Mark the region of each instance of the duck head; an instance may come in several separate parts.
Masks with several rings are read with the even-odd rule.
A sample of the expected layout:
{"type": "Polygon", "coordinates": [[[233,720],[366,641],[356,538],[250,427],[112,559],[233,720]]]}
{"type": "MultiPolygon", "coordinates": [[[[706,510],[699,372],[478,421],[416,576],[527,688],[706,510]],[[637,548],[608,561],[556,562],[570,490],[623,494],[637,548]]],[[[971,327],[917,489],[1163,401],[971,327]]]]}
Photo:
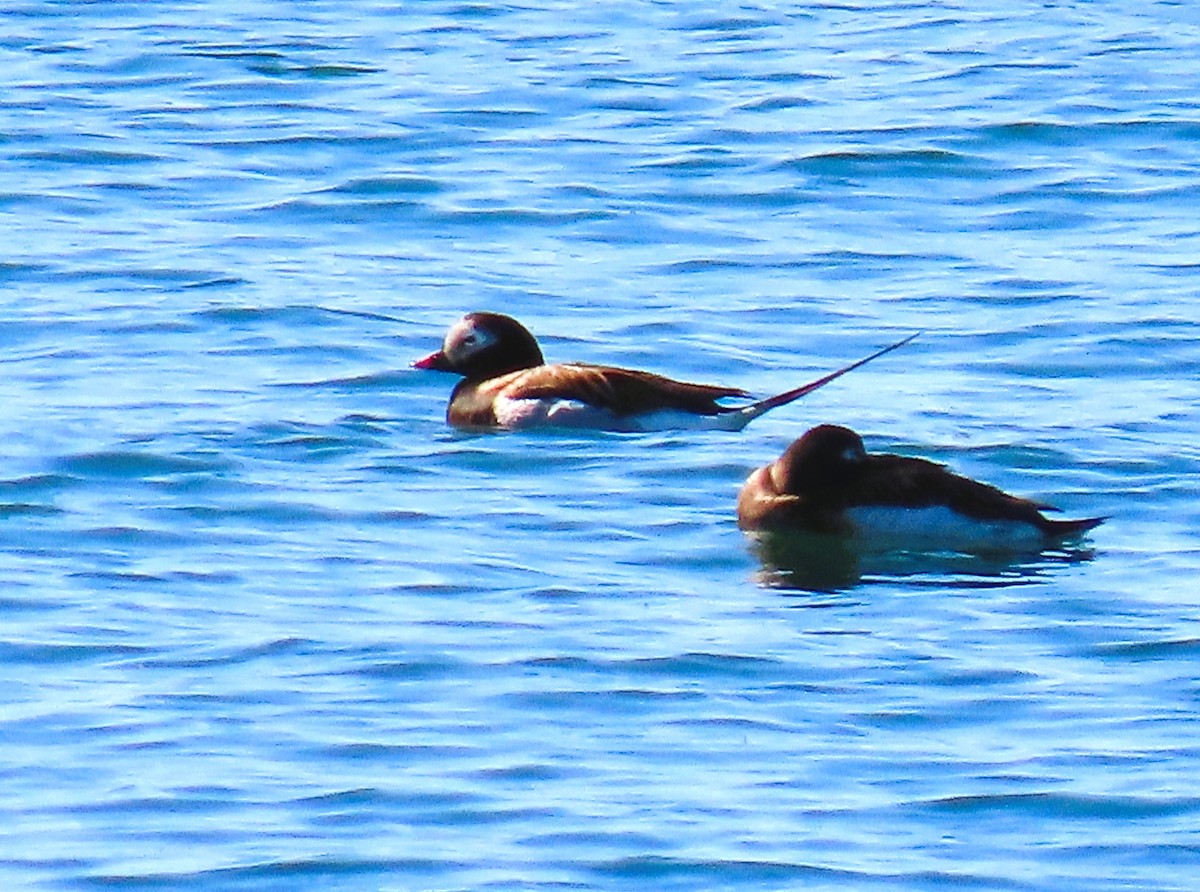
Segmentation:
{"type": "Polygon", "coordinates": [[[510,372],[543,365],[544,361],[539,345],[533,335],[520,323],[506,315],[487,312],[475,312],[465,315],[448,330],[441,349],[413,363],[414,368],[453,372],[470,379],[488,379],[510,372]]]}

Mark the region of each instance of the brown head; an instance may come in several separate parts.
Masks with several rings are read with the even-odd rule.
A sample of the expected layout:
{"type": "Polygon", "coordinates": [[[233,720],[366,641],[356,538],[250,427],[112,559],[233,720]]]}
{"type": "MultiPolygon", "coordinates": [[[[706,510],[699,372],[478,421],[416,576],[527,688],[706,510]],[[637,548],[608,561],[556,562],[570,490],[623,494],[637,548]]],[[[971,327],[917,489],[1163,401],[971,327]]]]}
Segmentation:
{"type": "Polygon", "coordinates": [[[862,439],[857,433],[845,427],[825,424],[811,429],[790,445],[781,457],[769,467],[772,482],[780,493],[795,495],[813,495],[842,487],[858,472],[866,461],[867,455],[862,439]]]}

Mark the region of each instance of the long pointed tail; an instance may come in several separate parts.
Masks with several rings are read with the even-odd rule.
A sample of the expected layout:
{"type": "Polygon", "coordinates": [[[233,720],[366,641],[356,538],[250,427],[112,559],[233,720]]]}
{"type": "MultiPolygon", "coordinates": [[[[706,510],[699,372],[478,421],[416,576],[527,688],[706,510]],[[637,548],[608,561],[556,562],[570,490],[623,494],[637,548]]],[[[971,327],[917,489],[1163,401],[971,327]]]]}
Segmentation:
{"type": "Polygon", "coordinates": [[[1091,518],[1064,520],[1060,519],[1045,519],[1044,533],[1055,539],[1064,539],[1079,536],[1103,523],[1108,517],[1095,517],[1091,518]]]}
{"type": "Polygon", "coordinates": [[[733,411],[727,417],[732,421],[736,418],[736,426],[731,425],[732,429],[740,429],[756,418],[769,411],[797,400],[807,395],[847,373],[867,363],[907,344],[920,335],[919,331],[866,357],[800,387],[769,397],[733,411]]]}

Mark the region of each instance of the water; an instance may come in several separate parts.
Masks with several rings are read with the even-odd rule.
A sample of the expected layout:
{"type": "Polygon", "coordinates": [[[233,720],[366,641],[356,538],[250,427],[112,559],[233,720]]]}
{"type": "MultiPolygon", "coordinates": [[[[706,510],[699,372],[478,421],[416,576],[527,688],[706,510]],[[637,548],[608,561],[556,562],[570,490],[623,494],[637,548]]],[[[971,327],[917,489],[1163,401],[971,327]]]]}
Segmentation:
{"type": "Polygon", "coordinates": [[[1200,857],[1197,497],[1200,16],[1187,4],[872,3],[734,7],[712,3],[490,5],[430,3],[8,3],[2,15],[0,341],[2,345],[0,869],[6,888],[635,889],[1191,889],[1200,857]],[[1006,560],[892,557],[877,563],[811,566],[757,550],[735,529],[733,502],[744,476],[817,421],[850,424],[876,449],[919,454],[1078,515],[1111,515],[1082,549],[1006,560]],[[796,385],[914,331],[919,340],[737,434],[461,436],[442,424],[449,377],[407,369],[464,310],[510,311],[537,331],[550,358],[613,362],[770,393],[796,385]]]}

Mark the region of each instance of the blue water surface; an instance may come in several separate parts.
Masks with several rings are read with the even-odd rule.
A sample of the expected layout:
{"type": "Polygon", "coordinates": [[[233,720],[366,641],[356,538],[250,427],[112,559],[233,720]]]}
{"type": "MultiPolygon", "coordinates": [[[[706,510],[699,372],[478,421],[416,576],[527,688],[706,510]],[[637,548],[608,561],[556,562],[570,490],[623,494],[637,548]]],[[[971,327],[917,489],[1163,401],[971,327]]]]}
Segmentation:
{"type": "Polygon", "coordinates": [[[527,2],[28,2],[0,8],[0,423],[0,878],[7,889],[605,889],[1192,890],[1200,863],[1200,543],[1200,302],[1200,11],[1184,3],[873,2],[785,4],[527,2]],[[742,480],[816,422],[850,424],[876,449],[921,455],[1078,516],[1110,517],[1079,547],[1008,557],[905,555],[817,564],[755,545],[737,529],[732,505],[742,480]],[[919,329],[919,340],[737,433],[459,435],[444,426],[451,377],[409,368],[463,311],[486,308],[515,314],[538,333],[549,358],[609,362],[771,394],[797,385],[919,329]]]}

